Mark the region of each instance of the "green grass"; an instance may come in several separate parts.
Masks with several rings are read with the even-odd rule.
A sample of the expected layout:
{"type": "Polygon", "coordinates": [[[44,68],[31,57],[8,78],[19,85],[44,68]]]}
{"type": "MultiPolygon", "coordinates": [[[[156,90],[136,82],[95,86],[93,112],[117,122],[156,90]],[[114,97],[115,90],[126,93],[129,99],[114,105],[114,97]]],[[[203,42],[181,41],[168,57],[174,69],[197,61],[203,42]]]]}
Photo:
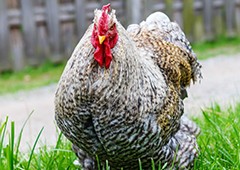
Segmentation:
{"type": "Polygon", "coordinates": [[[16,92],[20,90],[27,90],[43,86],[48,85],[52,83],[56,83],[58,81],[63,70],[65,65],[65,63],[57,64],[46,62],[46,63],[39,67],[28,67],[20,71],[14,72],[6,72],[0,73],[0,94],[11,93],[16,92]]]}
{"type": "Polygon", "coordinates": [[[240,53],[240,37],[235,37],[229,38],[223,37],[219,37],[217,40],[213,41],[203,42],[197,43],[193,43],[192,46],[193,49],[199,59],[202,60],[222,55],[227,57],[227,56],[240,53]]]}
{"type": "MultiPolygon", "coordinates": [[[[237,104],[235,108],[229,108],[226,110],[222,110],[217,104],[215,107],[207,109],[203,112],[203,117],[199,118],[195,120],[201,128],[202,131],[198,139],[198,143],[200,148],[200,154],[198,158],[195,162],[194,169],[199,170],[235,170],[240,169],[240,104],[237,104]]],[[[38,170],[43,169],[80,169],[80,167],[74,165],[73,163],[76,158],[74,153],[71,150],[71,144],[60,134],[55,146],[47,146],[45,145],[38,149],[35,147],[39,140],[42,130],[40,132],[29,152],[25,153],[19,151],[19,147],[21,146],[21,139],[25,124],[24,124],[22,129],[18,135],[15,134],[15,123],[11,121],[9,130],[7,133],[6,126],[8,122],[6,117],[6,120],[0,124],[0,170],[27,169],[34,169],[38,170]]],[[[105,169],[109,169],[107,161],[105,169]]],[[[141,170],[141,161],[139,161],[139,165],[141,170]]],[[[153,166],[152,169],[160,169],[153,166]]]]}
{"type": "Polygon", "coordinates": [[[240,104],[237,104],[235,108],[229,108],[225,111],[221,110],[220,106],[217,105],[213,108],[203,111],[203,119],[197,119],[197,122],[201,128],[202,132],[198,140],[199,145],[201,150],[200,155],[195,165],[196,169],[221,170],[235,170],[240,169],[240,104]]]}
{"type": "Polygon", "coordinates": [[[13,169],[21,170],[32,170],[32,169],[36,170],[49,169],[49,170],[56,169],[60,170],[63,169],[79,169],[79,167],[74,165],[73,162],[76,158],[74,153],[71,150],[71,144],[64,138],[62,134],[60,134],[57,141],[55,146],[49,146],[45,145],[37,149],[36,150],[36,146],[39,141],[43,128],[40,131],[33,145],[30,149],[30,151],[26,153],[20,152],[19,147],[20,149],[22,135],[25,124],[24,125],[18,136],[16,136],[15,131],[15,123],[13,122],[10,123],[10,128],[9,132],[5,131],[8,123],[8,117],[4,122],[0,124],[0,170],[15,170],[13,169]]]}

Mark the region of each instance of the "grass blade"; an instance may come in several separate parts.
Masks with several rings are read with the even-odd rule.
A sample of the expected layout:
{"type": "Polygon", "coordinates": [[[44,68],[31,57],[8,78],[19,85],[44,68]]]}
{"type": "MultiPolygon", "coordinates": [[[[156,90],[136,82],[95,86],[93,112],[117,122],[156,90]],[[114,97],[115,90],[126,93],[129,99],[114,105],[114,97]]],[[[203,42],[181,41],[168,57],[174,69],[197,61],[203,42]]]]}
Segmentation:
{"type": "Polygon", "coordinates": [[[11,122],[11,130],[10,141],[10,145],[9,152],[10,150],[9,156],[10,154],[9,166],[10,170],[13,170],[14,168],[14,144],[15,130],[15,123],[13,122],[11,122]]]}
{"type": "Polygon", "coordinates": [[[139,170],[142,170],[142,164],[140,159],[138,159],[139,165],[139,170]]]}
{"type": "Polygon", "coordinates": [[[63,133],[61,131],[58,137],[57,142],[55,146],[55,149],[58,149],[60,145],[62,140],[61,141],[63,133]]]}
{"type": "MultiPolygon", "coordinates": [[[[58,151],[58,149],[62,141],[61,138],[62,140],[62,135],[64,134],[60,133],[57,140],[56,144],[53,150],[48,154],[46,154],[49,159],[47,160],[49,160],[47,164],[47,166],[50,170],[52,166],[53,167],[54,162],[55,164],[55,159],[53,158],[56,158],[58,154],[59,149],[58,151]]],[[[57,161],[56,164],[56,165],[60,165],[57,161]]]]}
{"type": "Polygon", "coordinates": [[[44,126],[40,131],[35,141],[32,149],[30,155],[27,166],[26,170],[29,170],[30,165],[34,151],[38,141],[41,135],[44,128],[44,126]]]}
{"type": "Polygon", "coordinates": [[[155,164],[153,158],[151,158],[151,162],[152,170],[155,170],[155,164]]]}
{"type": "Polygon", "coordinates": [[[101,170],[101,168],[99,159],[98,155],[96,155],[97,167],[98,170],[101,170]]]}
{"type": "Polygon", "coordinates": [[[13,152],[14,148],[14,122],[11,122],[10,136],[9,134],[8,138],[9,137],[8,143],[5,149],[6,154],[7,158],[7,166],[9,170],[13,170],[14,168],[14,150],[13,152]]]}
{"type": "Polygon", "coordinates": [[[8,117],[6,117],[6,119],[2,125],[1,124],[0,131],[0,135],[1,139],[0,144],[0,167],[3,167],[2,158],[3,160],[2,152],[3,154],[2,148],[3,150],[3,145],[4,139],[6,132],[7,125],[8,119],[8,117]]]}
{"type": "Polygon", "coordinates": [[[25,127],[26,124],[33,113],[35,111],[32,111],[27,118],[24,123],[21,129],[17,140],[16,149],[15,156],[15,160],[19,159],[18,158],[19,149],[22,137],[23,131],[25,127]]]}
{"type": "Polygon", "coordinates": [[[108,162],[108,160],[106,160],[106,170],[110,170],[108,162]]]}

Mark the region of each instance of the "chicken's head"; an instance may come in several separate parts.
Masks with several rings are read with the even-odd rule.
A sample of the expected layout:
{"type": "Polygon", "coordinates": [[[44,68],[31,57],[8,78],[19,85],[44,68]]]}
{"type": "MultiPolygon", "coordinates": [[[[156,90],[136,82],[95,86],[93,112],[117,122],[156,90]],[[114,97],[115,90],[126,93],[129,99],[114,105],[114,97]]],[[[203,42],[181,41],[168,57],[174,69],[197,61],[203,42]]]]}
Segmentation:
{"type": "Polygon", "coordinates": [[[114,9],[109,15],[110,9],[110,4],[109,4],[102,7],[102,10],[95,10],[94,25],[91,40],[91,42],[95,49],[94,56],[94,58],[98,63],[101,67],[104,67],[108,69],[112,60],[112,57],[111,50],[116,44],[118,40],[118,34],[116,26],[116,18],[114,9]]]}

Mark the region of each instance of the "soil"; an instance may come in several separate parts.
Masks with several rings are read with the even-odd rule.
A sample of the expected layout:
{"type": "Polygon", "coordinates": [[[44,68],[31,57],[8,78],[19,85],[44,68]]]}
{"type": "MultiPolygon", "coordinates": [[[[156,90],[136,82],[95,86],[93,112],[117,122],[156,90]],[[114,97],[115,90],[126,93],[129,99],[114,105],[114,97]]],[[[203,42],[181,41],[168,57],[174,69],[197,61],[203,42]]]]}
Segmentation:
{"type": "MultiPolygon", "coordinates": [[[[32,146],[41,128],[44,127],[43,133],[40,138],[41,144],[54,145],[58,136],[56,132],[57,130],[54,120],[54,95],[56,87],[56,83],[49,86],[29,91],[20,92],[16,94],[11,94],[0,96],[0,121],[4,121],[7,115],[9,118],[9,125],[11,120],[15,122],[16,134],[18,134],[25,121],[33,110],[33,114],[25,126],[21,144],[21,150],[25,150],[32,146]]],[[[212,58],[201,62],[202,66],[203,79],[202,79],[200,84],[197,83],[188,89],[188,97],[185,101],[185,113],[191,116],[201,116],[201,110],[214,104],[215,102],[224,107],[228,106],[240,101],[240,53],[239,55],[229,56],[220,56],[216,58],[212,58]]]]}

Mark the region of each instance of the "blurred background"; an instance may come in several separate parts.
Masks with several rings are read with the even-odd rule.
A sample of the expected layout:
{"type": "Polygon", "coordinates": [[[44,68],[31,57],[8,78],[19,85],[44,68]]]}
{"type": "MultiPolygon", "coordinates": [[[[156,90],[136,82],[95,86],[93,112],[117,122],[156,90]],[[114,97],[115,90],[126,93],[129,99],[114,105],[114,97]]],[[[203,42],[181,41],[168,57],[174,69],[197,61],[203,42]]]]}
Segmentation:
{"type": "Polygon", "coordinates": [[[105,0],[0,0],[0,72],[12,70],[20,70],[27,66],[36,66],[40,65],[46,61],[50,61],[54,63],[58,63],[66,60],[70,55],[77,42],[78,42],[88,26],[92,22],[94,9],[99,8],[104,4],[111,3],[112,8],[116,10],[118,19],[125,27],[130,24],[134,23],[138,23],[143,20],[151,13],[155,11],[163,11],[174,21],[178,23],[184,31],[191,42],[213,41],[221,36],[228,37],[233,37],[240,34],[240,0],[113,0],[109,1],[105,0]]]}

